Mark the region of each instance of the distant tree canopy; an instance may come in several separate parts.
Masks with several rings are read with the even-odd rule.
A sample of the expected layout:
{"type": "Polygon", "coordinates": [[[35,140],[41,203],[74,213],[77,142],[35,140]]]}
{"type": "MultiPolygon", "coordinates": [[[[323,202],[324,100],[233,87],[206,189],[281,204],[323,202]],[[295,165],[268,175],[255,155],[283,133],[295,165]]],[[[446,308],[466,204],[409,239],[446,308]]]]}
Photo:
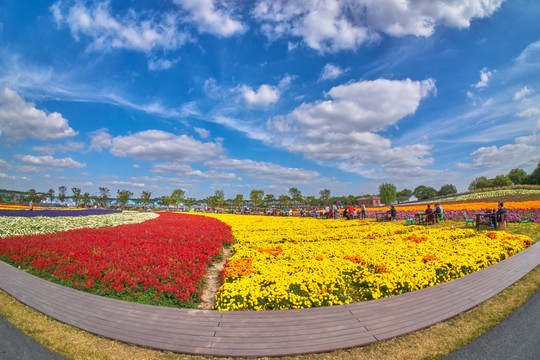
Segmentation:
{"type": "Polygon", "coordinates": [[[438,192],[438,196],[443,196],[457,193],[457,190],[455,186],[451,184],[447,184],[442,186],[438,192]]]}
{"type": "Polygon", "coordinates": [[[491,179],[489,179],[485,176],[475,178],[470,184],[468,188],[470,190],[476,190],[495,187],[501,187],[515,185],[524,185],[528,184],[533,185],[540,185],[540,161],[536,168],[529,175],[522,169],[514,168],[506,175],[498,175],[491,179]]]}
{"type": "Polygon", "coordinates": [[[415,188],[413,193],[416,198],[420,200],[432,198],[437,196],[438,194],[437,190],[432,187],[427,186],[423,185],[420,185],[415,188]]]}
{"type": "Polygon", "coordinates": [[[396,197],[397,201],[406,201],[413,195],[413,191],[405,188],[405,189],[402,190],[396,193],[396,197]]]}
{"type": "Polygon", "coordinates": [[[381,198],[381,202],[385,204],[390,204],[396,200],[396,194],[397,194],[395,185],[383,183],[379,187],[379,195],[381,198]]]}

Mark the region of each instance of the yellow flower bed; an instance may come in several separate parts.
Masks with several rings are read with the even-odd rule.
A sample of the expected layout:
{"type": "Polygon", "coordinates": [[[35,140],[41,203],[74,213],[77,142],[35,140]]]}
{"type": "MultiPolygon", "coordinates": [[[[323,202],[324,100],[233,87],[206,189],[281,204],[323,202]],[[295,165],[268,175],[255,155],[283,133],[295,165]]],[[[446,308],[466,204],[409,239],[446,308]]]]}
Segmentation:
{"type": "MultiPolygon", "coordinates": [[[[470,211],[481,211],[485,209],[496,209],[498,205],[498,202],[473,202],[469,203],[447,204],[442,203],[444,210],[448,211],[452,210],[461,211],[465,210],[470,211]]],[[[540,208],[540,201],[523,201],[519,202],[504,202],[504,206],[509,210],[514,209],[524,210],[528,211],[535,210],[540,208]]],[[[399,205],[395,206],[397,211],[424,211],[428,205],[422,204],[420,205],[399,205]]],[[[369,211],[386,211],[390,209],[389,205],[388,206],[376,207],[366,209],[369,211]]]]}
{"type": "Polygon", "coordinates": [[[528,237],[500,232],[478,233],[471,229],[437,228],[360,221],[320,220],[309,218],[249,216],[218,214],[208,214],[232,226],[234,239],[233,254],[223,270],[223,282],[216,296],[216,310],[260,310],[305,308],[349,303],[355,301],[376,299],[427,287],[456,278],[489,266],[530,246],[531,242],[528,237]]]}

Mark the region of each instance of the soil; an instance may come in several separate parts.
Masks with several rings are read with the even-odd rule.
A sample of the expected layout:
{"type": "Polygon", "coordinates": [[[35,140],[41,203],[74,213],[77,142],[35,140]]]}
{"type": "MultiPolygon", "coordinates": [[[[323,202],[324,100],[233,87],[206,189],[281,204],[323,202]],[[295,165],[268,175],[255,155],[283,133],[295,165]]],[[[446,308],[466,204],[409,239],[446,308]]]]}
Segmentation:
{"type": "Polygon", "coordinates": [[[220,285],[221,270],[222,270],[227,260],[231,255],[231,248],[223,248],[223,255],[222,259],[213,263],[208,269],[205,280],[205,284],[203,290],[202,297],[201,295],[202,302],[198,307],[199,309],[210,310],[215,304],[215,295],[220,285]]]}

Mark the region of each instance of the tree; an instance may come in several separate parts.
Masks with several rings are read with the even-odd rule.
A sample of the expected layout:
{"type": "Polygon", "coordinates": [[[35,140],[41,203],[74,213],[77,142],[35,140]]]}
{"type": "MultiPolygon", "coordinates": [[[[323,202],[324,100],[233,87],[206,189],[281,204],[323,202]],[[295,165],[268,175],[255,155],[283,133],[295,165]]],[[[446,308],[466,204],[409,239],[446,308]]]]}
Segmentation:
{"type": "Polygon", "coordinates": [[[401,201],[405,201],[409,199],[413,194],[413,191],[405,188],[405,189],[402,190],[396,193],[396,199],[401,202],[401,201]]]}
{"type": "Polygon", "coordinates": [[[140,196],[140,201],[143,205],[144,209],[146,209],[146,208],[152,201],[151,197],[152,193],[148,191],[142,191],[142,192],[140,196]]]}
{"type": "Polygon", "coordinates": [[[42,199],[42,197],[39,192],[38,194],[35,189],[30,189],[26,195],[26,201],[28,202],[32,201],[34,203],[39,203],[42,199]]]}
{"type": "Polygon", "coordinates": [[[216,207],[223,206],[223,205],[225,201],[224,194],[223,190],[216,190],[214,195],[213,196],[209,196],[206,200],[207,204],[211,206],[212,207],[216,207]]]}
{"type": "Polygon", "coordinates": [[[519,184],[526,184],[529,176],[525,171],[526,170],[516,168],[509,171],[508,176],[513,183],[514,184],[518,185],[519,184]]]}
{"type": "Polygon", "coordinates": [[[385,204],[390,204],[396,200],[396,189],[395,185],[383,183],[379,187],[379,195],[381,198],[381,202],[385,204]]]}
{"type": "Polygon", "coordinates": [[[168,208],[171,203],[171,198],[168,196],[163,196],[159,198],[160,205],[165,206],[166,206],[168,210],[168,208]]]}
{"type": "Polygon", "coordinates": [[[287,207],[291,200],[291,198],[289,196],[285,195],[280,195],[278,199],[279,204],[283,207],[287,207]]]}
{"type": "Polygon", "coordinates": [[[131,191],[127,190],[117,190],[117,202],[121,205],[122,209],[123,209],[127,202],[133,195],[133,194],[131,191]]]}
{"type": "Polygon", "coordinates": [[[108,201],[110,197],[110,190],[106,187],[99,187],[99,192],[98,201],[102,207],[107,208],[108,201]]]}
{"type": "Polygon", "coordinates": [[[451,184],[447,184],[442,186],[438,192],[438,196],[443,196],[457,193],[457,190],[455,186],[451,184]]]}
{"type": "Polygon", "coordinates": [[[58,197],[61,202],[63,202],[65,201],[67,196],[66,197],[67,187],[65,186],[60,186],[58,187],[59,193],[58,197]]]}
{"type": "Polygon", "coordinates": [[[90,201],[90,193],[88,192],[86,192],[81,196],[83,204],[86,206],[90,201]]]}
{"type": "Polygon", "coordinates": [[[303,200],[301,193],[302,192],[295,187],[289,189],[289,194],[293,202],[297,204],[302,202],[303,200]]]}
{"type": "Polygon", "coordinates": [[[309,195],[304,198],[305,203],[309,205],[314,206],[317,204],[317,198],[316,200],[315,196],[309,195]]]}
{"type": "Polygon", "coordinates": [[[438,193],[437,190],[432,187],[429,187],[424,185],[420,185],[415,188],[413,192],[414,196],[418,198],[420,200],[432,198],[437,196],[438,193]]]}
{"type": "Polygon", "coordinates": [[[276,202],[276,199],[274,195],[272,194],[268,194],[264,197],[264,201],[266,205],[266,207],[271,207],[269,206],[276,202]]]}
{"type": "Polygon", "coordinates": [[[482,176],[474,179],[470,184],[468,188],[470,190],[475,190],[493,187],[493,184],[491,180],[484,176],[482,176]]]}
{"type": "Polygon", "coordinates": [[[47,195],[48,197],[50,202],[52,202],[54,197],[55,191],[54,189],[50,188],[48,192],[47,191],[47,195]]]}
{"type": "Polygon", "coordinates": [[[492,181],[492,183],[494,187],[498,187],[511,186],[513,183],[511,179],[506,175],[497,175],[492,181]]]}
{"type": "Polygon", "coordinates": [[[179,204],[181,202],[182,202],[185,196],[185,191],[181,189],[174,189],[172,193],[170,198],[171,198],[172,205],[173,203],[177,208],[179,204]]]}
{"type": "Polygon", "coordinates": [[[253,204],[256,208],[260,208],[263,202],[264,192],[263,190],[251,190],[250,195],[250,199],[253,204]]]}
{"type": "Polygon", "coordinates": [[[184,204],[190,209],[191,209],[191,205],[192,206],[198,202],[196,199],[192,198],[187,198],[184,200],[184,204]]]}
{"type": "Polygon", "coordinates": [[[326,204],[328,203],[330,197],[331,191],[328,189],[324,189],[319,192],[320,196],[319,200],[320,200],[321,203],[326,204]]]}
{"type": "Polygon", "coordinates": [[[533,171],[528,177],[528,184],[536,185],[540,185],[540,161],[539,161],[537,166],[533,171]]]}
{"type": "Polygon", "coordinates": [[[74,200],[76,208],[78,206],[81,199],[82,198],[81,193],[81,189],[76,187],[72,187],[71,190],[73,195],[72,196],[73,200],[74,200]]]}
{"type": "MultiPolygon", "coordinates": [[[[235,198],[234,200],[233,198],[233,205],[235,208],[243,206],[244,200],[243,194],[237,194],[235,198]]],[[[252,193],[254,191],[253,189],[252,193]]]]}

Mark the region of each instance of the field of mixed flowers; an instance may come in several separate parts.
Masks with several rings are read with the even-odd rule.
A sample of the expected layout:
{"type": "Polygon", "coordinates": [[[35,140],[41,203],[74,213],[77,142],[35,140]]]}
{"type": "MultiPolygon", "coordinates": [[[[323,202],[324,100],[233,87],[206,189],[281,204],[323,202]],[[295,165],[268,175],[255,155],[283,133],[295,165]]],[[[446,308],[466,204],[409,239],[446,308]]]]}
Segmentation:
{"type": "Polygon", "coordinates": [[[223,215],[211,215],[230,225],[235,239],[233,254],[223,270],[223,283],[216,296],[216,310],[260,310],[302,308],[349,303],[355,301],[376,299],[427,287],[451,280],[494,264],[530,246],[531,242],[528,237],[501,232],[489,232],[479,233],[473,230],[448,227],[437,228],[359,221],[323,221],[311,218],[247,216],[223,215]]]}
{"type": "Polygon", "coordinates": [[[44,278],[78,289],[131,301],[181,307],[191,307],[199,300],[206,269],[212,260],[220,256],[224,244],[231,242],[231,232],[229,226],[213,218],[171,213],[150,214],[146,213],[103,214],[99,219],[93,216],[72,218],[61,217],[51,218],[16,218],[2,217],[1,221],[13,220],[0,235],[0,260],[13,264],[44,278]],[[51,233],[35,235],[12,235],[25,232],[22,228],[35,225],[38,220],[42,222],[41,229],[51,233]],[[98,229],[94,228],[105,224],[117,226],[98,229]],[[62,231],[69,228],[78,228],[74,230],[62,231]]]}

